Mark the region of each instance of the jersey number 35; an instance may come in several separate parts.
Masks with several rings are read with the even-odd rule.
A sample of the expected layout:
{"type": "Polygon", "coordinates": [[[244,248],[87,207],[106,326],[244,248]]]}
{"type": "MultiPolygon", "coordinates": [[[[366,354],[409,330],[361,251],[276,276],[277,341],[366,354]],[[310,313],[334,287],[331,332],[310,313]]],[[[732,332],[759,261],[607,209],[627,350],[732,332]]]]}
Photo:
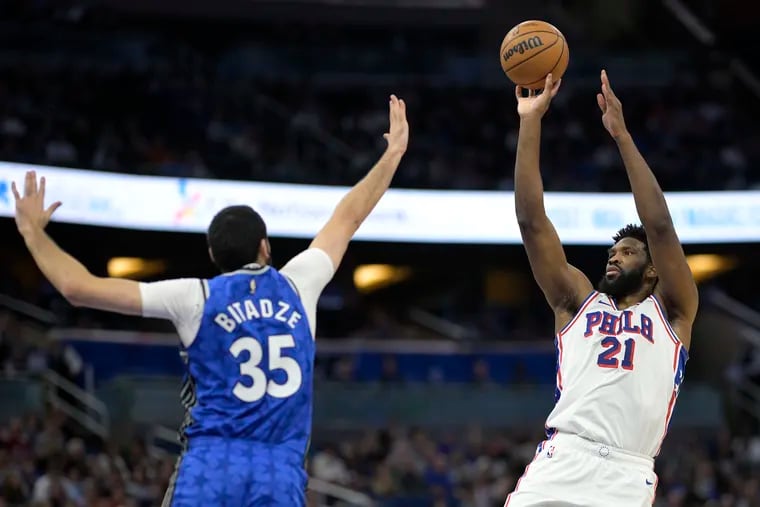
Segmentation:
{"type": "Polygon", "coordinates": [[[302,374],[300,366],[296,360],[282,355],[282,349],[295,348],[295,341],[292,335],[273,335],[268,338],[268,371],[280,369],[284,371],[286,378],[285,382],[280,384],[271,379],[267,379],[266,372],[260,367],[263,359],[263,350],[261,344],[255,339],[251,337],[242,337],[234,341],[229,350],[235,359],[244,351],[249,352],[249,359],[239,364],[240,375],[250,379],[249,386],[238,381],[233,388],[233,393],[236,397],[245,402],[256,402],[267,394],[275,398],[286,398],[296,393],[302,385],[302,374]]]}

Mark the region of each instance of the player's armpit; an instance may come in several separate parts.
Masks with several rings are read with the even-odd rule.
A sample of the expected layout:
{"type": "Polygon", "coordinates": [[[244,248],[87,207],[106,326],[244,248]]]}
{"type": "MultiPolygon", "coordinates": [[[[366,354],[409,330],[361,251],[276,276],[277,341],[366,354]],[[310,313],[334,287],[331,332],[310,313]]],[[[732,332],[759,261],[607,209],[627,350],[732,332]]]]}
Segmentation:
{"type": "Polygon", "coordinates": [[[656,293],[663,303],[668,314],[668,318],[671,322],[682,321],[690,327],[695,319],[698,306],[698,290],[679,239],[671,221],[656,227],[652,226],[646,228],[649,250],[658,278],[656,293]]]}
{"type": "Polygon", "coordinates": [[[522,237],[534,277],[550,305],[556,311],[563,311],[574,313],[588,294],[593,290],[592,284],[582,272],[568,263],[561,243],[555,228],[546,215],[528,221],[520,221],[519,225],[522,237]]]}
{"type": "Polygon", "coordinates": [[[136,316],[142,315],[142,302],[139,283],[131,280],[112,278],[101,278],[90,275],[70,282],[62,291],[63,295],[72,305],[136,316]]]}

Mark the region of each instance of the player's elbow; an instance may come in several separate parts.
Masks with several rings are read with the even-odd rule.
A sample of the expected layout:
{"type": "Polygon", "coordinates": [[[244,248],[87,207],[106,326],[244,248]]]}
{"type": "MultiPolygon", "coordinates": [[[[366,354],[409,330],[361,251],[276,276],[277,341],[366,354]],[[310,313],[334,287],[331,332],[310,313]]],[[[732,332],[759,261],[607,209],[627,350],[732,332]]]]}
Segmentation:
{"type": "Polygon", "coordinates": [[[337,209],[332,216],[330,221],[325,228],[325,234],[339,241],[349,241],[361,225],[364,217],[357,213],[349,209],[337,209]]]}
{"type": "Polygon", "coordinates": [[[655,218],[657,219],[647,221],[644,225],[650,241],[656,238],[672,235],[675,231],[675,229],[670,216],[669,216],[655,218]]]}
{"type": "Polygon", "coordinates": [[[523,215],[517,214],[517,223],[521,233],[528,233],[532,230],[536,230],[536,224],[535,220],[523,215]]]}
{"type": "Polygon", "coordinates": [[[77,280],[67,280],[58,288],[63,297],[73,306],[80,307],[85,305],[86,297],[86,291],[85,284],[77,280]]]}
{"type": "Polygon", "coordinates": [[[339,229],[343,231],[348,231],[352,234],[358,229],[366,216],[359,210],[357,210],[350,206],[346,205],[347,206],[339,206],[335,211],[331,219],[336,229],[339,229]]]}
{"type": "Polygon", "coordinates": [[[527,236],[536,235],[545,230],[548,220],[545,215],[538,215],[522,213],[517,213],[517,221],[520,231],[523,236],[527,236]]]}
{"type": "Polygon", "coordinates": [[[73,306],[77,307],[82,306],[81,292],[77,286],[73,284],[66,284],[60,288],[61,295],[65,298],[67,302],[73,306]]]}

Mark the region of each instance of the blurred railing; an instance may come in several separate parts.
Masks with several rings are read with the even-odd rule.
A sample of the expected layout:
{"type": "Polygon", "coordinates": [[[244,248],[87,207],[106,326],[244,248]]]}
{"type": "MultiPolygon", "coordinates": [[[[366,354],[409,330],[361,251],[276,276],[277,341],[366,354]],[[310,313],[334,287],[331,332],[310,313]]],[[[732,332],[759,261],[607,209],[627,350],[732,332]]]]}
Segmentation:
{"type": "MultiPolygon", "coordinates": [[[[475,423],[484,428],[541,428],[554,403],[554,388],[550,385],[518,385],[512,386],[453,384],[389,384],[342,382],[318,380],[314,387],[314,403],[313,426],[321,431],[349,431],[359,428],[377,428],[395,424],[424,427],[432,430],[465,427],[475,423]]],[[[171,428],[179,428],[184,414],[179,402],[180,379],[171,377],[121,377],[105,384],[99,391],[102,399],[106,400],[111,414],[119,414],[119,419],[128,420],[138,425],[161,425],[171,428]]],[[[712,387],[694,382],[686,382],[682,387],[672,421],[673,427],[718,427],[723,421],[722,403],[719,391],[712,387]]],[[[176,433],[166,433],[169,440],[175,439],[176,433]]]]}
{"type": "Polygon", "coordinates": [[[371,498],[363,493],[332,483],[317,478],[311,477],[308,484],[309,494],[310,499],[316,502],[319,507],[335,505],[339,505],[347,507],[372,507],[374,504],[371,498]]]}
{"type": "Polygon", "coordinates": [[[104,439],[108,438],[110,431],[110,424],[109,415],[106,405],[96,397],[50,369],[43,373],[43,378],[46,384],[46,400],[53,407],[62,412],[78,423],[84,428],[94,434],[104,439]]]}
{"type": "Polygon", "coordinates": [[[760,386],[757,381],[760,376],[760,330],[760,313],[732,298],[720,290],[714,289],[703,293],[700,314],[705,336],[699,340],[700,354],[709,364],[704,367],[711,369],[725,381],[728,400],[733,406],[735,419],[740,420],[746,417],[752,417],[760,428],[760,386]],[[753,372],[752,367],[759,371],[753,372]]]}
{"type": "MultiPolygon", "coordinates": [[[[28,383],[40,383],[41,398],[36,403],[42,402],[64,413],[86,430],[103,438],[108,438],[110,427],[110,419],[106,405],[93,394],[92,390],[89,392],[51,369],[45,369],[39,377],[22,374],[19,378],[20,384],[15,385],[16,392],[23,396],[28,383]]],[[[0,306],[25,320],[19,332],[26,342],[45,342],[56,337],[47,332],[57,321],[55,314],[29,303],[0,293],[0,306]]],[[[84,363],[83,368],[85,377],[91,380],[88,384],[94,389],[93,371],[91,365],[84,363]]],[[[10,401],[10,411],[17,412],[23,405],[16,406],[10,401]]]]}

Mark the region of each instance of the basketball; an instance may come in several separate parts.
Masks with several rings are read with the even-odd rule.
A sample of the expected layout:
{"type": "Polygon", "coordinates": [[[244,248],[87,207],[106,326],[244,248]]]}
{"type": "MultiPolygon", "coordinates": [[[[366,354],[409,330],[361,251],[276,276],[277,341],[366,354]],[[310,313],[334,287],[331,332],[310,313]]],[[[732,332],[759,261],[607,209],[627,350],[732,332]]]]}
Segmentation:
{"type": "Polygon", "coordinates": [[[547,74],[552,73],[554,82],[560,79],[565,72],[569,62],[569,49],[562,33],[554,26],[546,22],[538,20],[523,21],[511,29],[504,38],[500,50],[500,56],[502,69],[510,80],[517,85],[530,89],[538,89],[543,88],[547,74]]]}

